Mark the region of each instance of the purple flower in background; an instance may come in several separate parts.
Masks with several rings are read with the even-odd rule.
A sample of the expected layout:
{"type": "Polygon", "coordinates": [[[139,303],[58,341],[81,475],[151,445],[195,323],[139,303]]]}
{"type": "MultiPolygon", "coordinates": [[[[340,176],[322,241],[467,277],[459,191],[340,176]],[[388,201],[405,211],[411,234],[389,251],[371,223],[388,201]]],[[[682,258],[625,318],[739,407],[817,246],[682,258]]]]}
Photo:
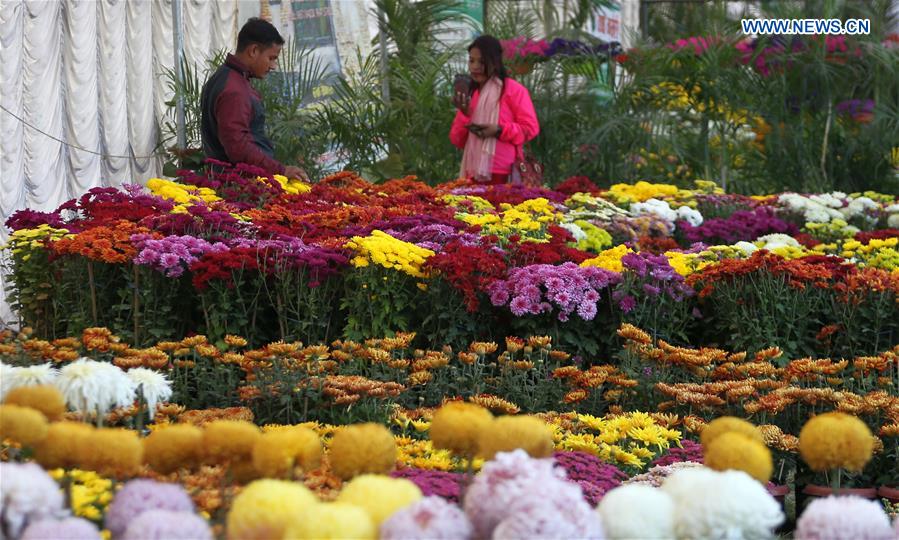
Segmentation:
{"type": "Polygon", "coordinates": [[[710,244],[731,244],[741,240],[750,241],[767,234],[778,233],[794,235],[799,232],[797,227],[778,218],[774,210],[769,207],[759,207],[749,211],[736,211],[727,218],[714,218],[706,220],[700,225],[695,227],[685,222],[680,222],[681,230],[689,242],[702,242],[710,244]]]}
{"type": "Polygon", "coordinates": [[[425,496],[436,496],[454,502],[458,502],[461,491],[460,485],[463,478],[463,474],[436,470],[430,470],[415,468],[407,468],[397,470],[391,473],[391,477],[408,479],[417,485],[425,496]]]}
{"type": "Polygon", "coordinates": [[[636,306],[636,301],[634,297],[630,295],[625,295],[618,303],[620,308],[623,312],[627,313],[633,310],[636,306]]]}
{"type": "Polygon", "coordinates": [[[585,500],[594,507],[606,492],[620,485],[622,481],[628,479],[628,475],[613,465],[604,462],[595,455],[578,451],[558,451],[553,454],[557,466],[565,470],[568,480],[576,483],[581,487],[585,500]]]}
{"type": "Polygon", "coordinates": [[[670,465],[674,463],[687,462],[703,463],[703,453],[701,444],[685,439],[680,441],[681,447],[672,447],[663,455],[658,457],[650,463],[650,467],[670,465]]]}
{"type": "Polygon", "coordinates": [[[168,236],[161,239],[155,239],[147,234],[135,234],[130,237],[138,251],[133,261],[137,265],[149,266],[164,273],[168,277],[180,277],[188,267],[206,253],[211,252],[223,252],[229,250],[226,245],[218,242],[214,244],[192,236],[168,236]]]}

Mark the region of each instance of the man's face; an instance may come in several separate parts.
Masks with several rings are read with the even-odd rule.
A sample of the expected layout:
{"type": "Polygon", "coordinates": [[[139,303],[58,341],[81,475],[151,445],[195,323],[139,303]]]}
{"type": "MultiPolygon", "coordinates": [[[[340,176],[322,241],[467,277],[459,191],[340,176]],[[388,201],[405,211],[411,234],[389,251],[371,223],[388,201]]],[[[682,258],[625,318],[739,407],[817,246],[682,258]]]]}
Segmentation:
{"type": "Polygon", "coordinates": [[[257,44],[253,44],[249,46],[248,55],[251,61],[248,67],[252,74],[259,78],[265,78],[268,73],[276,69],[278,58],[283,46],[275,44],[267,47],[257,44]]]}

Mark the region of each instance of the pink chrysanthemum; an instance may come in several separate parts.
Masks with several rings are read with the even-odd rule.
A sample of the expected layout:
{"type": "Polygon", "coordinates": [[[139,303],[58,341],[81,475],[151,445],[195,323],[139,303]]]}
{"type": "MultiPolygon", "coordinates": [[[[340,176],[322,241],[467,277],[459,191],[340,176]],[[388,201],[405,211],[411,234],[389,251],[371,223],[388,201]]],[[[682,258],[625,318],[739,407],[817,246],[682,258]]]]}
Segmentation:
{"type": "Polygon", "coordinates": [[[409,506],[398,511],[380,525],[380,540],[402,540],[410,538],[427,538],[435,540],[465,540],[473,537],[473,525],[459,507],[437,496],[430,496],[416,502],[409,506]]]}
{"type": "Polygon", "coordinates": [[[810,503],[798,520],[795,535],[796,540],[840,540],[850,538],[857,540],[893,540],[894,532],[888,517],[878,502],[864,499],[856,496],[830,496],[822,499],[817,499],[810,503]]]}

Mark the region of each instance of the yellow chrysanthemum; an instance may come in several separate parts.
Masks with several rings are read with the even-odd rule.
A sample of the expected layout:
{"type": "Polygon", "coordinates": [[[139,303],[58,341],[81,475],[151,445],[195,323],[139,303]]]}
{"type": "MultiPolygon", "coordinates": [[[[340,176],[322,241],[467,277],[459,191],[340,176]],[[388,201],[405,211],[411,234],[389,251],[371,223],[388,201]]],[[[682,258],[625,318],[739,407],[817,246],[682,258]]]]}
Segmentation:
{"type": "Polygon", "coordinates": [[[295,466],[300,466],[305,472],[314,469],[320,464],[322,453],[322,444],[317,434],[310,429],[302,427],[293,428],[265,433],[256,442],[253,449],[253,465],[261,475],[272,478],[282,477],[292,472],[295,466]]]}
{"type": "Polygon", "coordinates": [[[206,425],[203,434],[204,457],[207,462],[216,464],[239,463],[250,459],[254,445],[261,434],[260,429],[251,422],[230,420],[217,420],[206,425]]]}
{"type": "Polygon", "coordinates": [[[373,263],[389,269],[396,269],[415,277],[427,277],[422,267],[429,257],[434,255],[434,251],[395,238],[380,230],[375,230],[367,237],[354,236],[344,247],[354,250],[358,254],[350,261],[355,267],[363,267],[373,263]]]}
{"type": "Polygon", "coordinates": [[[7,404],[0,406],[0,440],[8,438],[26,447],[31,447],[39,443],[46,437],[48,426],[46,417],[39,411],[29,407],[7,404]]]}
{"type": "Polygon", "coordinates": [[[365,510],[371,518],[376,527],[386,519],[395,512],[421,499],[422,495],[421,490],[412,482],[406,479],[400,479],[377,475],[362,475],[355,478],[344,486],[335,502],[357,506],[365,510]]]}
{"type": "Polygon", "coordinates": [[[493,416],[487,409],[475,404],[459,402],[450,402],[440,408],[434,415],[430,428],[430,437],[435,447],[451,450],[459,455],[471,457],[477,452],[479,435],[482,430],[486,429],[493,420],[493,416]]]}
{"type": "Polygon", "coordinates": [[[61,394],[55,387],[47,385],[39,386],[26,386],[13,389],[7,395],[4,401],[5,404],[29,407],[42,413],[49,421],[53,422],[61,419],[66,410],[65,402],[61,394]]]}
{"type": "Polygon", "coordinates": [[[551,455],[554,447],[552,429],[542,420],[532,416],[505,416],[498,418],[481,431],[478,441],[479,455],[485,459],[490,459],[498,452],[506,452],[521,448],[533,457],[539,458],[551,455]]]}
{"type": "Polygon", "coordinates": [[[311,507],[297,517],[287,529],[284,538],[294,539],[339,540],[347,539],[373,540],[378,537],[376,528],[369,514],[359,506],[341,503],[323,503],[311,507]]]}
{"type": "Polygon", "coordinates": [[[91,425],[79,422],[70,422],[65,421],[53,423],[49,426],[45,438],[35,446],[35,460],[47,469],[58,468],[71,468],[83,462],[82,452],[90,450],[89,440],[94,429],[91,425]]]}
{"type": "Polygon", "coordinates": [[[705,465],[715,470],[722,471],[730,469],[742,470],[760,482],[768,482],[773,471],[773,462],[770,450],[761,442],[742,433],[732,431],[724,433],[713,439],[709,445],[704,448],[704,461],[705,465]]]}
{"type": "Polygon", "coordinates": [[[329,448],[332,473],[343,479],[349,479],[364,473],[385,473],[390,471],[396,466],[397,452],[397,447],[393,436],[385,426],[375,423],[365,423],[343,427],[334,434],[329,448]]]}
{"type": "Polygon", "coordinates": [[[799,435],[799,448],[801,457],[814,471],[822,471],[839,468],[854,472],[861,471],[871,458],[873,453],[874,441],[871,431],[866,424],[854,416],[838,412],[831,412],[818,415],[806,422],[799,435]]]}
{"type": "Polygon", "coordinates": [[[162,474],[167,474],[182,468],[191,468],[198,463],[202,452],[203,438],[203,431],[198,427],[188,424],[163,426],[151,432],[143,441],[145,462],[153,469],[162,474]]]}
{"type": "Polygon", "coordinates": [[[81,460],[81,468],[93,471],[108,477],[129,477],[137,473],[142,463],[143,453],[143,447],[137,432],[125,429],[100,429],[92,431],[87,437],[79,440],[85,447],[78,450],[81,460]]]}
{"type": "Polygon", "coordinates": [[[623,244],[600,252],[598,256],[584,261],[579,265],[584,267],[589,266],[593,266],[616,272],[623,272],[623,265],[621,261],[622,257],[629,253],[633,253],[632,249],[623,244]]]}
{"type": "Polygon", "coordinates": [[[700,441],[703,447],[708,447],[713,440],[725,433],[732,432],[740,433],[764,445],[764,440],[760,431],[751,423],[747,421],[736,417],[728,416],[723,416],[713,420],[703,427],[700,437],[700,441]]]}
{"type": "Polygon", "coordinates": [[[264,540],[284,538],[285,531],[295,520],[297,516],[302,514],[310,508],[319,504],[318,498],[308,489],[299,483],[265,479],[252,482],[234,499],[227,520],[227,539],[232,540],[264,540]]]}

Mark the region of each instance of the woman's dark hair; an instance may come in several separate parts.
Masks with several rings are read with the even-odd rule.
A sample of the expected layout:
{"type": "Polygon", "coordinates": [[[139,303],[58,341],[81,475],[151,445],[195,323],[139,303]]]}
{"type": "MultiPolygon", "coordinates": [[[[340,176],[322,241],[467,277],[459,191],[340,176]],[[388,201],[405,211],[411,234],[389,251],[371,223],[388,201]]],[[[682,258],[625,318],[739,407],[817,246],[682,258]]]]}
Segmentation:
{"type": "Polygon", "coordinates": [[[507,72],[503,62],[503,50],[500,41],[496,38],[490,35],[481,35],[472,42],[468,49],[469,53],[472,49],[476,48],[480,51],[487,71],[488,76],[495,75],[502,79],[507,78],[507,72]]]}
{"type": "Polygon", "coordinates": [[[252,44],[258,44],[265,48],[275,45],[283,45],[285,41],[276,28],[270,23],[262,18],[249,18],[238,33],[237,52],[241,52],[252,44]]]}

